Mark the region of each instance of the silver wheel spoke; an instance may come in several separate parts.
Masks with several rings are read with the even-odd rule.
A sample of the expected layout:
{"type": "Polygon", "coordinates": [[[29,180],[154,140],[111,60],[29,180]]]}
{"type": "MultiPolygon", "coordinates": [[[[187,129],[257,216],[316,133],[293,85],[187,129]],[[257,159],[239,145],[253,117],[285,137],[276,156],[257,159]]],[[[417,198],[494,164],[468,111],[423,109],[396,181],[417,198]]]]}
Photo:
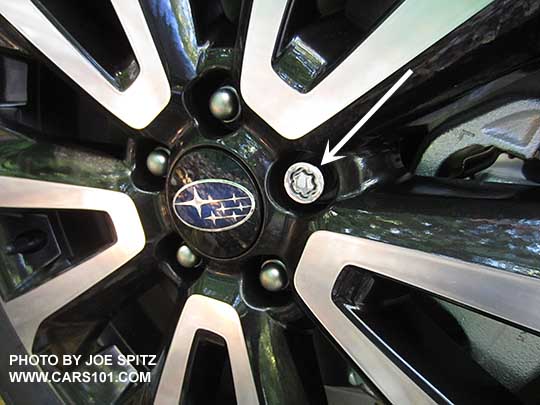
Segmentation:
{"type": "Polygon", "coordinates": [[[128,182],[128,171],[121,161],[49,144],[34,143],[20,138],[18,134],[2,132],[4,139],[0,146],[0,208],[41,209],[70,209],[100,211],[107,213],[117,236],[115,242],[106,249],[35,288],[2,304],[27,350],[31,351],[36,331],[43,320],[106,277],[140,252],[145,245],[145,236],[134,201],[127,195],[117,190],[125,189],[128,182]]]}
{"type": "Polygon", "coordinates": [[[2,304],[12,323],[27,350],[31,351],[36,331],[43,320],[120,267],[142,250],[145,243],[145,237],[136,208],[131,198],[120,192],[19,178],[0,177],[0,186],[2,190],[0,197],[0,207],[6,208],[71,209],[104,211],[108,214],[113,224],[117,238],[115,243],[107,249],[30,291],[12,300],[2,304]]]}
{"type": "Polygon", "coordinates": [[[255,112],[285,138],[292,139],[300,138],[345,108],[437,42],[490,3],[493,0],[464,0],[454,1],[406,0],[346,59],[309,93],[301,94],[279,78],[272,68],[272,57],[283,19],[287,12],[289,2],[285,0],[270,1],[253,1],[242,67],[241,89],[244,100],[255,112]]]}
{"type": "MultiPolygon", "coordinates": [[[[332,290],[337,278],[345,266],[351,265],[417,288],[448,300],[530,329],[540,331],[540,316],[537,309],[540,304],[540,281],[530,277],[504,272],[478,265],[359,238],[320,230],[312,235],[308,241],[295,275],[295,285],[300,296],[321,323],[366,374],[391,401],[397,403],[429,403],[433,400],[373,343],[374,335],[367,336],[350,321],[332,301],[332,290]],[[335,246],[340,246],[338,254],[335,250],[335,246]]],[[[365,330],[369,331],[368,325],[363,325],[365,330]]]]}
{"type": "Polygon", "coordinates": [[[138,2],[128,2],[121,0],[113,0],[112,3],[133,50],[140,68],[139,75],[127,89],[122,91],[115,87],[89,56],[82,52],[59,30],[31,0],[22,0],[18,1],[2,0],[0,4],[0,13],[36,47],[82,88],[113,114],[133,128],[144,128],[162,111],[169,101],[171,96],[169,83],[140,6],[138,2]]]}
{"type": "Polygon", "coordinates": [[[225,340],[230,359],[235,392],[238,405],[251,405],[259,403],[251,369],[240,319],[234,307],[218,300],[200,295],[193,295],[186,302],[176,328],[167,356],[155,400],[155,405],[164,405],[179,403],[182,390],[185,385],[185,378],[192,344],[197,331],[202,330],[213,332],[225,340]]]}

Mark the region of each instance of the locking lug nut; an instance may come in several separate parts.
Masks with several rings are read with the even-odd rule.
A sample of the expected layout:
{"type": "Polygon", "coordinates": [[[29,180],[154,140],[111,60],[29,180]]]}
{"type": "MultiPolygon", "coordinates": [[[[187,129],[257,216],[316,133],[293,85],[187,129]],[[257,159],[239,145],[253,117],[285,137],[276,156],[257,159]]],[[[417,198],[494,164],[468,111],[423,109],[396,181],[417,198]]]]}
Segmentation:
{"type": "Polygon", "coordinates": [[[284,187],[289,197],[294,201],[301,204],[310,204],[316,201],[323,193],[325,185],[324,176],[319,168],[307,162],[299,162],[290,166],[286,172],[284,178],[284,187]]]}

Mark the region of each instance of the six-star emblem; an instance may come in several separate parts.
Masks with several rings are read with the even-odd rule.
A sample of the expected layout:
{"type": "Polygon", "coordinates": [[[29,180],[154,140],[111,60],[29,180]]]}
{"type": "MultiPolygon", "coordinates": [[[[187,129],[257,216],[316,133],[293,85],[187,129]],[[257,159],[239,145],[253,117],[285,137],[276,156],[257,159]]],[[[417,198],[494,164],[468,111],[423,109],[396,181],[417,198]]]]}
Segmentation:
{"type": "Polygon", "coordinates": [[[218,179],[204,179],[187,184],[176,193],[173,199],[174,212],[183,223],[192,228],[203,231],[212,232],[220,232],[235,228],[246,222],[254,212],[256,203],[253,194],[246,188],[241,185],[228,180],[218,179]]]}

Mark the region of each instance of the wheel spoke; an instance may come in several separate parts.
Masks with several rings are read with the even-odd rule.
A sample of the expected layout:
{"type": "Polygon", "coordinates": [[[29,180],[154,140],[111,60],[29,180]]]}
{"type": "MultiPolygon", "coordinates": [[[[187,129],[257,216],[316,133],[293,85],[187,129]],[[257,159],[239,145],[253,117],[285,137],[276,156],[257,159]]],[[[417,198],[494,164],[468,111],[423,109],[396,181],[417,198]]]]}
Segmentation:
{"type": "Polygon", "coordinates": [[[345,266],[357,264],[362,268],[366,268],[365,264],[360,262],[360,256],[364,261],[370,258],[384,260],[378,251],[376,256],[373,251],[373,246],[384,245],[358,238],[323,231],[319,231],[311,236],[307,244],[295,273],[295,286],[299,295],[322,325],[371,380],[392,403],[435,403],[427,393],[421,388],[391,360],[361,331],[352,323],[334,303],[332,299],[332,290],[341,271],[345,266]],[[340,246],[338,255],[335,251],[335,246],[340,246]],[[363,245],[367,241],[370,245],[363,245]]]}
{"type": "Polygon", "coordinates": [[[215,333],[225,340],[229,353],[236,397],[240,405],[257,403],[257,393],[254,382],[239,316],[233,306],[221,301],[200,295],[192,295],[186,302],[183,311],[176,328],[167,356],[155,400],[155,404],[167,404],[179,402],[183,388],[187,385],[184,381],[188,367],[188,362],[193,341],[198,330],[205,330],[215,333]]]}
{"type": "MultiPolygon", "coordinates": [[[[328,242],[341,243],[350,250],[344,249],[339,256],[329,253],[324,266],[339,268],[334,271],[336,276],[345,265],[353,265],[445,298],[452,302],[456,302],[490,315],[535,331],[540,331],[540,316],[535,309],[535,305],[540,303],[540,281],[526,276],[493,270],[487,267],[403,248],[359,238],[322,231],[319,236],[312,236],[304,253],[299,269],[306,267],[308,253],[328,242]],[[499,299],[500,295],[507,297],[503,302],[499,299]],[[370,251],[369,255],[362,253],[370,251]]],[[[297,280],[302,280],[301,276],[297,274],[297,280]]]]}
{"type": "Polygon", "coordinates": [[[113,77],[105,72],[88,53],[72,40],[69,33],[65,34],[32,0],[25,0],[16,2],[4,1],[0,3],[0,13],[6,19],[39,50],[82,88],[106,108],[127,124],[134,128],[144,128],[162,111],[169,101],[171,95],[168,81],[141,8],[138,4],[114,0],[112,4],[130,44],[139,67],[139,73],[129,86],[121,91],[113,82],[113,77]]]}
{"type": "MultiPolygon", "coordinates": [[[[464,181],[443,181],[427,179],[414,179],[405,184],[386,191],[369,192],[360,197],[339,203],[317,220],[314,228],[320,230],[310,237],[295,275],[295,287],[314,315],[373,382],[393,402],[452,402],[459,393],[441,383],[459,377],[450,373],[438,375],[430,373],[428,363],[416,362],[404,347],[394,348],[395,341],[389,344],[378,323],[378,316],[388,320],[388,315],[375,315],[373,319],[364,317],[355,305],[335,303],[336,283],[346,266],[352,266],[375,276],[379,280],[386,279],[422,292],[527,330],[540,332],[540,318],[533,308],[539,304],[540,282],[535,250],[538,238],[534,194],[528,187],[486,184],[481,190],[464,181]],[[339,254],[332,251],[332,246],[340,246],[339,254]]],[[[477,363],[460,357],[460,364],[473,370],[477,363]]],[[[477,370],[478,383],[490,384],[481,378],[483,370],[477,370]]],[[[459,319],[470,312],[462,309],[456,313],[459,319]]],[[[491,319],[485,317],[474,322],[488,324],[491,319]]],[[[510,333],[519,333],[519,329],[507,327],[510,333]]]]}
{"type": "Polygon", "coordinates": [[[406,0],[344,61],[312,90],[305,94],[298,92],[283,81],[274,71],[271,63],[277,38],[288,10],[289,1],[281,0],[270,2],[253,2],[251,12],[242,68],[241,89],[244,100],[253,110],[285,138],[292,139],[300,138],[339,112],[387,78],[490,3],[490,0],[461,1],[447,2],[443,5],[429,0],[406,0]],[[422,28],[413,35],[402,35],[413,26],[422,28]]]}
{"type": "Polygon", "coordinates": [[[193,17],[192,8],[189,0],[163,0],[153,1],[143,0],[141,3],[147,12],[147,14],[152,31],[159,39],[162,46],[163,55],[171,74],[171,80],[175,85],[179,84],[183,85],[195,77],[199,56],[206,47],[204,43],[201,44],[197,37],[196,23],[193,17]]]}
{"type": "MultiPolygon", "coordinates": [[[[258,314],[249,323],[246,334],[247,347],[256,381],[263,396],[265,404],[306,404],[310,403],[302,385],[298,372],[297,366],[293,360],[293,356],[285,335],[285,329],[266,315],[258,314]]],[[[313,378],[317,370],[311,370],[313,378]]]]}
{"type": "MultiPolygon", "coordinates": [[[[540,281],[525,276],[497,271],[481,266],[350,236],[320,230],[310,237],[295,275],[295,285],[298,293],[316,317],[349,355],[391,402],[400,403],[432,403],[431,395],[447,402],[446,397],[441,393],[395,353],[393,361],[379,348],[386,345],[365,323],[351,312],[362,325],[360,330],[333,302],[332,291],[339,275],[345,267],[351,265],[411,286],[535,331],[540,331],[540,317],[535,309],[540,303],[540,281]],[[334,246],[340,246],[339,255],[334,252],[334,246]],[[396,366],[395,357],[400,365],[396,366]],[[403,367],[409,372],[402,372],[403,367]],[[408,376],[413,374],[414,380],[408,376]]],[[[385,347],[391,352],[391,347],[385,347]]]]}
{"type": "Polygon", "coordinates": [[[367,194],[360,198],[339,204],[323,215],[313,227],[317,229],[352,235],[364,238],[435,254],[442,255],[515,273],[539,277],[540,273],[537,257],[539,235],[538,226],[540,219],[536,212],[534,197],[527,188],[486,185],[482,191],[478,192],[457,183],[446,183],[435,181],[414,181],[400,192],[376,192],[367,194]],[[449,197],[447,193],[454,193],[461,197],[449,197]]]}
{"type": "Polygon", "coordinates": [[[127,195],[117,192],[35,180],[5,177],[0,177],[0,183],[4,191],[0,197],[0,206],[6,208],[36,208],[93,210],[107,212],[113,224],[117,237],[115,243],[104,251],[40,286],[4,304],[5,309],[26,348],[30,351],[37,328],[44,319],[124,264],[143,249],[145,241],[144,232],[138,218],[138,214],[133,202],[127,195]]]}
{"type": "Polygon", "coordinates": [[[39,364],[36,370],[71,375],[89,370],[117,377],[124,371],[146,373],[137,381],[51,382],[50,390],[66,401],[151,402],[159,405],[203,403],[273,404],[396,403],[405,405],[527,401],[526,385],[535,380],[540,350],[540,225],[537,158],[535,100],[536,48],[531,45],[540,8],[508,0],[372,0],[367,2],[276,0],[97,0],[79,3],[68,0],[0,0],[0,44],[5,86],[0,135],[0,307],[15,345],[30,355],[78,355],[84,364],[39,364]],[[411,78],[362,130],[365,136],[343,135],[358,121],[356,130],[387,97],[377,100],[407,70],[411,78]],[[344,159],[320,166],[320,147],[335,142],[344,159]],[[508,177],[495,174],[505,156],[517,163],[508,177]],[[100,354],[111,354],[117,364],[91,364],[100,354]],[[460,141],[449,150],[447,133],[460,141]],[[522,42],[515,50],[507,44],[522,42]]]}
{"type": "Polygon", "coordinates": [[[16,133],[0,127],[0,176],[18,177],[92,187],[121,191],[126,190],[130,184],[128,167],[121,161],[87,152],[78,149],[65,147],[47,143],[32,141],[16,133]]]}
{"type": "Polygon", "coordinates": [[[43,320],[120,267],[141,251],[145,244],[145,236],[133,200],[126,194],[119,192],[125,186],[127,170],[122,163],[114,160],[51,145],[37,144],[15,138],[11,141],[3,141],[0,145],[0,185],[2,189],[0,196],[0,207],[5,208],[29,209],[86,210],[107,212],[116,235],[115,242],[104,250],[29,291],[7,302],[2,302],[3,306],[27,350],[31,351],[36,331],[43,320]],[[89,186],[66,184],[67,182],[85,184],[89,186]]]}
{"type": "MultiPolygon", "coordinates": [[[[200,332],[211,333],[222,339],[229,358],[235,396],[238,404],[311,403],[308,399],[310,394],[305,391],[286,331],[282,324],[271,317],[266,311],[258,310],[247,304],[244,295],[239,292],[239,279],[215,274],[204,275],[194,288],[190,290],[193,294],[189,296],[183,308],[167,354],[155,400],[155,404],[166,404],[194,400],[189,393],[197,372],[192,370],[200,368],[205,376],[210,376],[209,364],[199,364],[198,349],[195,343],[200,332]]],[[[206,380],[203,384],[206,391],[210,390],[216,397],[207,401],[222,401],[211,382],[206,380]]],[[[309,369],[310,377],[314,379],[316,370],[309,369]]],[[[322,391],[322,384],[319,391],[313,395],[319,395],[322,391]]],[[[209,361],[216,361],[214,355],[209,361]]],[[[312,365],[312,359],[306,361],[312,365]]],[[[213,367],[220,367],[216,362],[213,367]]]]}

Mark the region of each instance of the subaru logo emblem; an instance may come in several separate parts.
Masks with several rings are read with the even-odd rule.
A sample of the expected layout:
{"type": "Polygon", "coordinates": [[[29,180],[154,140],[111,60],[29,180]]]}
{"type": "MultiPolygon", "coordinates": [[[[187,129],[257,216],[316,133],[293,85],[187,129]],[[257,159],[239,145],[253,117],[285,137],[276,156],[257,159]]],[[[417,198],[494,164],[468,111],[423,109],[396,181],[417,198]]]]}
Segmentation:
{"type": "Polygon", "coordinates": [[[219,179],[205,179],[193,182],[184,186],[174,195],[173,202],[174,211],[178,218],[186,225],[194,229],[209,232],[221,232],[235,228],[245,223],[253,215],[255,208],[255,199],[253,195],[247,188],[231,181],[219,179]]]}

